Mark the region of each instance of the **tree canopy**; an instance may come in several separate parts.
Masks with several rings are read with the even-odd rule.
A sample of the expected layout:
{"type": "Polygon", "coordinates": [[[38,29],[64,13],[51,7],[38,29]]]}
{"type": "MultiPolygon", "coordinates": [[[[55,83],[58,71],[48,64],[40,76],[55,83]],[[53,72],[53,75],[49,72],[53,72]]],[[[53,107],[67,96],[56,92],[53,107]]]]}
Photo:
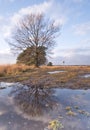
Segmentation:
{"type": "MultiPolygon", "coordinates": [[[[17,63],[23,63],[27,65],[35,65],[35,50],[34,52],[35,47],[33,46],[32,46],[28,48],[21,53],[19,55],[17,58],[17,63]]],[[[38,48],[38,52],[40,52],[38,55],[39,62],[38,60],[39,63],[39,66],[45,64],[47,60],[46,57],[46,51],[45,53],[46,48],[42,46],[39,46],[38,48]]]]}
{"type": "Polygon", "coordinates": [[[9,43],[11,47],[11,49],[12,49],[17,53],[18,51],[22,52],[21,51],[25,53],[30,50],[30,52],[31,50],[30,55],[33,50],[32,56],[33,55],[34,55],[32,59],[34,58],[34,63],[37,68],[41,63],[38,62],[41,62],[40,55],[42,49],[39,48],[44,47],[46,48],[45,52],[50,52],[46,50],[50,50],[51,48],[55,43],[55,39],[60,30],[60,26],[56,25],[55,22],[55,21],[47,19],[46,18],[44,15],[40,14],[30,14],[25,16],[18,22],[18,24],[15,28],[12,33],[12,36],[10,40],[9,39],[9,43]]]}

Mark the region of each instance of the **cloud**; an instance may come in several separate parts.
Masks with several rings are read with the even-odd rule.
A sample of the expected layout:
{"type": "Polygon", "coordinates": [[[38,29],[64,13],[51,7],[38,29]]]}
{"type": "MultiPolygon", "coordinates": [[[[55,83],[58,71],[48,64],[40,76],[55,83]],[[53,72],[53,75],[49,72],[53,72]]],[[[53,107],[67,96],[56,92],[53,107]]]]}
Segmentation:
{"type": "MultiPolygon", "coordinates": [[[[42,4],[31,6],[24,8],[21,9],[17,12],[12,15],[12,16],[8,18],[7,24],[4,24],[1,28],[2,32],[3,35],[5,39],[11,36],[11,33],[14,27],[23,16],[31,13],[37,13],[45,12],[45,10],[49,10],[47,9],[51,7],[50,6],[51,3],[44,2],[43,4],[42,4]],[[36,11],[37,9],[37,12],[36,11]]],[[[3,22],[5,23],[5,21],[3,22]]]]}
{"type": "Polygon", "coordinates": [[[0,16],[0,23],[3,19],[3,16],[0,16]]]}
{"type": "Polygon", "coordinates": [[[0,50],[0,64],[11,64],[16,63],[16,55],[13,55],[10,50],[11,49],[6,49],[4,50],[0,50]]]}
{"type": "Polygon", "coordinates": [[[6,24],[7,19],[3,16],[1,14],[0,16],[0,29],[1,29],[3,24],[6,24]]]}
{"type": "Polygon", "coordinates": [[[0,52],[0,64],[12,64],[16,63],[16,56],[9,54],[5,54],[7,53],[3,54],[5,53],[1,54],[0,52]]]}
{"type": "Polygon", "coordinates": [[[85,38],[87,39],[81,40],[81,44],[88,44],[86,45],[90,44],[90,38],[85,38]]]}
{"type": "Polygon", "coordinates": [[[69,64],[74,65],[90,65],[90,59],[89,61],[90,57],[90,54],[86,55],[82,54],[76,54],[71,57],[67,58],[66,59],[66,64],[68,64],[71,65],[69,64]]]}
{"type": "Polygon", "coordinates": [[[41,4],[37,5],[29,6],[25,8],[20,9],[19,11],[12,16],[11,21],[14,23],[18,22],[19,19],[23,17],[22,16],[29,14],[36,13],[34,14],[38,13],[36,14],[40,13],[44,13],[48,11],[51,7],[52,6],[52,2],[50,0],[49,2],[45,2],[41,4]]]}
{"type": "Polygon", "coordinates": [[[7,56],[7,54],[11,55],[11,53],[10,49],[6,49],[4,50],[0,50],[0,54],[6,54],[7,56]]]}
{"type": "Polygon", "coordinates": [[[85,48],[85,46],[81,48],[80,47],[76,48],[63,49],[57,48],[53,50],[53,54],[54,53],[52,57],[52,58],[49,59],[49,61],[53,62],[55,64],[63,64],[63,61],[65,61],[65,64],[70,65],[90,65],[90,59],[89,61],[90,57],[90,46],[86,46],[85,48]]]}
{"type": "Polygon", "coordinates": [[[3,16],[0,16],[0,35],[2,38],[3,39],[9,36],[10,33],[12,28],[13,27],[11,22],[10,17],[7,18],[3,16]]]}
{"type": "Polygon", "coordinates": [[[6,25],[2,26],[2,34],[4,38],[5,39],[6,39],[11,36],[12,31],[14,27],[11,22],[11,25],[6,25]]]}
{"type": "Polygon", "coordinates": [[[55,24],[60,24],[62,25],[66,23],[67,19],[66,15],[65,14],[64,8],[62,7],[60,3],[58,3],[53,0],[48,0],[50,1],[46,1],[40,4],[36,5],[29,6],[25,8],[21,8],[18,12],[14,13],[11,17],[9,17],[7,22],[6,24],[2,26],[2,30],[4,38],[10,37],[13,29],[14,27],[23,16],[28,14],[35,13],[35,14],[38,13],[44,13],[47,17],[51,17],[50,18],[55,20],[55,24]]]}
{"type": "Polygon", "coordinates": [[[66,55],[64,56],[69,57],[70,57],[74,56],[78,54],[79,55],[84,55],[82,54],[86,55],[90,55],[90,47],[86,48],[82,48],[72,49],[67,50],[66,55]]]}
{"type": "Polygon", "coordinates": [[[86,46],[85,48],[85,46],[81,48],[80,47],[76,48],[62,49],[58,48],[60,49],[57,48],[53,50],[53,51],[55,55],[54,57],[58,56],[71,57],[74,55],[79,54],[90,55],[90,46],[86,46]]]}
{"type": "Polygon", "coordinates": [[[81,23],[73,26],[73,30],[75,34],[80,35],[85,35],[89,33],[90,35],[90,22],[85,22],[87,23],[81,23]]]}
{"type": "Polygon", "coordinates": [[[54,65],[63,65],[63,60],[65,63],[65,65],[90,65],[90,61],[89,58],[90,60],[90,55],[78,54],[74,54],[76,55],[73,55],[70,57],[59,56],[52,58],[49,59],[49,61],[53,62],[54,65]]]}
{"type": "Polygon", "coordinates": [[[15,21],[17,22],[19,18],[20,19],[23,15],[25,15],[33,13],[38,14],[38,13],[42,13],[46,14],[50,17],[56,20],[56,21],[62,23],[60,24],[64,24],[65,23],[67,19],[64,13],[65,12],[63,7],[62,7],[60,3],[58,3],[53,0],[48,0],[50,1],[46,1],[40,4],[31,6],[24,8],[20,9],[17,13],[15,13],[11,19],[12,19],[12,22],[16,22],[15,21]],[[53,8],[56,7],[55,9],[53,8]]]}

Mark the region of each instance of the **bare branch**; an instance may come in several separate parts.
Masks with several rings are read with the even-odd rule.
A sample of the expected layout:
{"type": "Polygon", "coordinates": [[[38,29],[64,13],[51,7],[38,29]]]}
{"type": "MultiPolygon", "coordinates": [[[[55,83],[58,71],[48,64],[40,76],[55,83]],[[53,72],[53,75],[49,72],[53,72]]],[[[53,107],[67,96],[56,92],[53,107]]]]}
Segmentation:
{"type": "Polygon", "coordinates": [[[44,15],[40,14],[36,15],[34,14],[30,14],[25,16],[20,20],[18,24],[15,28],[15,30],[13,30],[12,37],[9,43],[12,49],[16,51],[19,50],[20,50],[21,53],[21,50],[24,50],[32,46],[36,47],[35,48],[35,50],[34,50],[36,54],[36,60],[38,60],[38,53],[37,48],[40,46],[46,47],[47,49],[52,47],[53,45],[54,47],[56,37],[60,30],[60,27],[59,26],[55,26],[55,21],[49,20],[45,19],[44,15]]]}

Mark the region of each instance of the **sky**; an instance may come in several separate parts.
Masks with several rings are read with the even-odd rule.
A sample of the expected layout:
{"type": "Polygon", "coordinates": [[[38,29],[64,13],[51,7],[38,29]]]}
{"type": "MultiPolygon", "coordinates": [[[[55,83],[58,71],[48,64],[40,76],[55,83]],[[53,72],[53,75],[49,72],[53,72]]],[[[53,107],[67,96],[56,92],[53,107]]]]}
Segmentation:
{"type": "Polygon", "coordinates": [[[11,37],[11,33],[13,29],[17,23],[19,19],[23,17],[23,15],[29,14],[32,13],[44,13],[48,19],[49,18],[54,19],[56,22],[57,23],[61,25],[60,35],[57,37],[55,46],[52,50],[52,55],[49,59],[49,61],[53,62],[53,64],[58,64],[62,65],[64,60],[64,64],[69,65],[90,65],[90,0],[0,0],[0,64],[12,64],[16,62],[16,55],[15,55],[11,52],[10,47],[8,44],[7,39],[9,39],[11,37]]]}

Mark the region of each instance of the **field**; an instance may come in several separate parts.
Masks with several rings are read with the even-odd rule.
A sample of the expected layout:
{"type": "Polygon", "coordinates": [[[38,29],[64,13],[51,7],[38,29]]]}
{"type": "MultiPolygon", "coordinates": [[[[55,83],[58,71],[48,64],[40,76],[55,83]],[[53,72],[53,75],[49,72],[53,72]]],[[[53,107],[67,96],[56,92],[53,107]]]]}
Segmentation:
{"type": "Polygon", "coordinates": [[[90,66],[42,66],[38,68],[36,68],[33,66],[26,66],[21,64],[17,65],[16,64],[12,65],[1,65],[0,68],[0,81],[3,82],[23,82],[21,83],[29,85],[31,81],[35,84],[36,83],[38,83],[42,85],[42,86],[49,87],[53,87],[68,88],[77,89],[82,88],[86,89],[90,88],[90,66]],[[55,70],[55,74],[54,72],[55,70]]]}

